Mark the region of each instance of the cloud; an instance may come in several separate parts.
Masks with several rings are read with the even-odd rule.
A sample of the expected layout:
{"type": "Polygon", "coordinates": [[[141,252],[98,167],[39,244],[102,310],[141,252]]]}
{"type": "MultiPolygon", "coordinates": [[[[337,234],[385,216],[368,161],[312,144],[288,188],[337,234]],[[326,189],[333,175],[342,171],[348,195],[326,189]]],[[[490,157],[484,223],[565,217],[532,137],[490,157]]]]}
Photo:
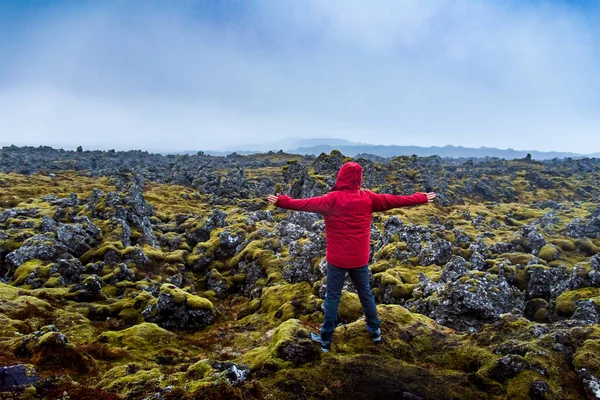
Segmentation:
{"type": "Polygon", "coordinates": [[[600,94],[600,57],[595,45],[596,29],[584,11],[560,2],[476,2],[465,0],[400,1],[310,0],[303,2],[247,2],[241,11],[232,1],[211,8],[203,2],[151,3],[94,3],[68,10],[46,10],[19,28],[28,33],[0,70],[0,143],[47,144],[72,148],[80,144],[96,148],[140,148],[154,151],[221,148],[288,137],[337,137],[364,142],[391,144],[487,146],[584,152],[599,151],[600,94]]]}

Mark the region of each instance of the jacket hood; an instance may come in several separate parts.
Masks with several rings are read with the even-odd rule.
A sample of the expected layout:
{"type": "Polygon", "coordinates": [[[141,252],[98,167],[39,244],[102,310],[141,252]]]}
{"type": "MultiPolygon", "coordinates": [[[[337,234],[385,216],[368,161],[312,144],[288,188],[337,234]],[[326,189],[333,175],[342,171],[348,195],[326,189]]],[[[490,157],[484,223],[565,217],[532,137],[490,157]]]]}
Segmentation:
{"type": "Polygon", "coordinates": [[[334,187],[330,190],[334,191],[345,190],[356,190],[360,189],[362,182],[362,167],[358,163],[352,162],[348,162],[343,165],[339,171],[337,177],[334,187]]]}

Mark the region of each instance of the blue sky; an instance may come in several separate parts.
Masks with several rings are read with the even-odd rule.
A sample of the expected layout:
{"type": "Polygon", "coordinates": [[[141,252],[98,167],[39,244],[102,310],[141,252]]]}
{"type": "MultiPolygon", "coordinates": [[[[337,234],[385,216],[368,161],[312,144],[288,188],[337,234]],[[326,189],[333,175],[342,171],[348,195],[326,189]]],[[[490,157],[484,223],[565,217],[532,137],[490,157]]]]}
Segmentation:
{"type": "Polygon", "coordinates": [[[378,144],[490,146],[504,148],[571,151],[585,153],[600,152],[600,30],[595,22],[600,15],[600,2],[588,1],[375,0],[369,3],[360,0],[164,1],[0,1],[0,144],[49,145],[66,148],[137,149],[164,151],[195,149],[248,148],[251,143],[275,142],[286,137],[331,137],[378,144]]]}

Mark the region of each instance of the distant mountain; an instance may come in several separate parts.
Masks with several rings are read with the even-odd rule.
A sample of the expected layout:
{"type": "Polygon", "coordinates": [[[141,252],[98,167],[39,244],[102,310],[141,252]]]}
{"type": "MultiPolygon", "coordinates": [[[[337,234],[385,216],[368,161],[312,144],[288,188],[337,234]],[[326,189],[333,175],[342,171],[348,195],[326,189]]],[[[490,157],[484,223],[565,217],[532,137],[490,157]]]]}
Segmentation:
{"type": "MultiPolygon", "coordinates": [[[[330,138],[286,138],[278,141],[261,143],[243,144],[238,144],[233,146],[229,146],[213,150],[204,150],[204,154],[215,156],[225,156],[234,152],[241,155],[248,155],[272,151],[277,151],[282,150],[288,152],[292,152],[298,148],[309,148],[317,146],[332,146],[336,147],[344,146],[367,145],[363,143],[352,142],[344,139],[330,138]]],[[[164,154],[175,154],[180,155],[191,154],[196,154],[198,150],[190,150],[178,152],[169,152],[164,154]]]]}
{"type": "MultiPolygon", "coordinates": [[[[282,150],[289,153],[308,155],[318,155],[322,153],[329,153],[333,150],[338,150],[346,156],[355,157],[359,155],[368,155],[387,158],[399,156],[409,156],[415,154],[419,156],[427,156],[436,155],[447,158],[470,158],[493,157],[508,159],[524,158],[530,153],[533,159],[574,158],[593,157],[600,158],[600,153],[596,153],[587,155],[568,152],[545,152],[534,150],[501,149],[488,147],[472,148],[448,145],[442,147],[434,146],[430,147],[414,146],[379,145],[353,142],[344,139],[326,138],[311,138],[307,139],[295,138],[287,138],[279,141],[261,144],[236,145],[229,149],[209,150],[203,152],[208,155],[219,156],[225,156],[234,152],[241,155],[249,155],[264,152],[282,150]]],[[[174,154],[196,154],[198,151],[186,151],[174,154]]]]}
{"type": "Polygon", "coordinates": [[[468,158],[495,157],[508,159],[523,158],[530,154],[533,159],[574,158],[581,158],[587,156],[581,154],[566,152],[544,152],[533,150],[525,150],[503,149],[485,147],[477,148],[468,148],[460,146],[429,147],[411,146],[396,146],[392,145],[388,146],[378,145],[348,145],[342,146],[320,145],[321,146],[301,147],[289,151],[298,154],[310,154],[317,155],[323,153],[329,153],[333,150],[338,150],[344,155],[353,157],[359,154],[364,153],[384,157],[409,156],[415,154],[419,156],[426,156],[437,155],[441,157],[454,158],[468,158]]]}
{"type": "Polygon", "coordinates": [[[363,143],[352,142],[344,139],[330,138],[286,138],[272,142],[241,144],[234,145],[207,151],[205,152],[212,154],[219,153],[219,154],[235,152],[239,154],[250,154],[258,152],[277,151],[282,150],[287,151],[298,148],[310,147],[326,145],[335,146],[341,146],[364,145],[363,143]]]}

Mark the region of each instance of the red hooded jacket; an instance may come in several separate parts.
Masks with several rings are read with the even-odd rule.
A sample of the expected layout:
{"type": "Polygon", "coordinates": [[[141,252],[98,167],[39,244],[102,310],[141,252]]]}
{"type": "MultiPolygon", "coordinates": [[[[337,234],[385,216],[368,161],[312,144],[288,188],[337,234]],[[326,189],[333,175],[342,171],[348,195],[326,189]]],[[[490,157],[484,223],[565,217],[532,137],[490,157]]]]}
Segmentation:
{"type": "Polygon", "coordinates": [[[305,211],[318,213],[324,216],[326,232],[326,260],[332,265],[343,268],[355,268],[362,267],[368,264],[370,249],[370,232],[372,213],[399,207],[420,204],[429,202],[425,193],[416,193],[410,196],[400,196],[388,194],[377,194],[368,190],[361,190],[362,178],[362,167],[354,162],[345,163],[338,173],[335,185],[329,193],[325,195],[306,199],[293,199],[289,196],[279,195],[276,205],[282,208],[300,211],[305,211]]]}

